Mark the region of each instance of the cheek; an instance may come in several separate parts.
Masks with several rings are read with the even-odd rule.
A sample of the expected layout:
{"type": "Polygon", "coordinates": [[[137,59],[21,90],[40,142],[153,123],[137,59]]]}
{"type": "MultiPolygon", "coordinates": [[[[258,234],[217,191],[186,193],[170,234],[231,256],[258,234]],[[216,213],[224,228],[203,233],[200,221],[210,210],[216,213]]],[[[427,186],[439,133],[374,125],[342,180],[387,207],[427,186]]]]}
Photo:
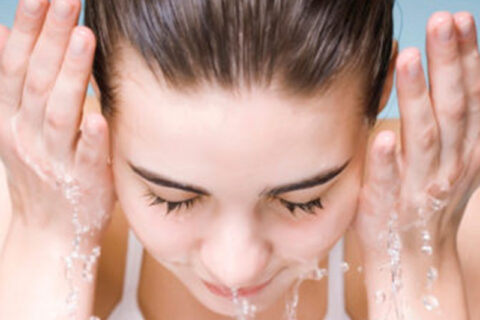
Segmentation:
{"type": "Polygon", "coordinates": [[[356,212],[358,195],[360,190],[361,182],[359,178],[359,171],[352,170],[334,185],[330,189],[323,198],[324,209],[318,211],[317,216],[308,217],[302,220],[288,224],[278,225],[272,231],[272,238],[275,245],[277,254],[286,259],[291,260],[299,261],[303,263],[311,261],[315,259],[322,259],[326,257],[330,250],[346,231],[351,224],[356,212]]]}
{"type": "Polygon", "coordinates": [[[158,260],[164,260],[180,262],[181,261],[185,262],[188,256],[195,248],[199,238],[196,233],[197,229],[192,224],[183,222],[184,219],[173,213],[167,216],[165,213],[164,206],[149,206],[149,201],[144,195],[143,188],[136,179],[132,179],[122,172],[123,171],[115,171],[115,178],[116,190],[119,202],[132,230],[148,252],[158,260]]]}

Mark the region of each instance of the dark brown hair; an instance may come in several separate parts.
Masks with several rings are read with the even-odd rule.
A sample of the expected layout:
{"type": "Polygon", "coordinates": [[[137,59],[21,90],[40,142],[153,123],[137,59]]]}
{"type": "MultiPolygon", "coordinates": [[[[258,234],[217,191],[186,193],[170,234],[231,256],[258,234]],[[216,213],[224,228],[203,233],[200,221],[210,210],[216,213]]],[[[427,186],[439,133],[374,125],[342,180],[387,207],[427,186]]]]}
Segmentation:
{"type": "Polygon", "coordinates": [[[116,58],[121,49],[120,43],[127,43],[140,53],[156,77],[162,77],[163,83],[176,90],[192,90],[206,82],[233,91],[241,85],[249,87],[253,85],[269,86],[274,80],[284,92],[295,95],[308,96],[325,90],[341,74],[357,72],[363,79],[365,96],[361,98],[365,113],[371,124],[375,122],[392,52],[393,30],[393,0],[85,0],[85,25],[91,28],[97,36],[98,43],[94,61],[93,72],[101,93],[102,110],[106,116],[113,116],[116,96],[115,74],[122,71],[114,69],[116,58]]]}

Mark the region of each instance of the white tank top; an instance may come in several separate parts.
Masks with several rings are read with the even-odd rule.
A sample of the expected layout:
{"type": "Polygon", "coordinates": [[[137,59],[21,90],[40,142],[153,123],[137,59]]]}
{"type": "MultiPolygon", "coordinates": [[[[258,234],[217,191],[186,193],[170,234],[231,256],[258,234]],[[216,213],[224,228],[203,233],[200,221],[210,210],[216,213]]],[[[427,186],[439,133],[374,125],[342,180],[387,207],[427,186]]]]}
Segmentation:
{"type": "MultiPolygon", "coordinates": [[[[129,228],[127,254],[127,261],[122,298],[113,311],[108,320],[142,320],[144,319],[138,306],[137,299],[137,292],[140,275],[143,252],[143,247],[134,234],[129,228]]],[[[344,283],[344,273],[341,268],[343,260],[343,237],[331,251],[329,255],[328,295],[327,315],[323,320],[351,320],[347,314],[345,306],[344,283]]]]}

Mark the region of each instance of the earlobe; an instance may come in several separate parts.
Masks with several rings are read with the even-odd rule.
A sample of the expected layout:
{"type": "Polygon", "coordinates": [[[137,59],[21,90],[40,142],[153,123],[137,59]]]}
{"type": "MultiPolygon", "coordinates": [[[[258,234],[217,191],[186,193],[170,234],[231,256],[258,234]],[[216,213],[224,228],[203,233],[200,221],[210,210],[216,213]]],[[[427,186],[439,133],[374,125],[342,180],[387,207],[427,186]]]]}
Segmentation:
{"type": "Polygon", "coordinates": [[[100,100],[100,91],[98,87],[98,85],[93,75],[91,75],[90,78],[90,83],[93,89],[98,100],[100,100]]]}
{"type": "Polygon", "coordinates": [[[393,86],[394,75],[395,71],[396,60],[398,55],[398,41],[394,39],[393,43],[392,44],[392,51],[389,65],[388,72],[385,82],[384,87],[381,98],[378,112],[380,113],[386,106],[390,97],[393,86]]]}

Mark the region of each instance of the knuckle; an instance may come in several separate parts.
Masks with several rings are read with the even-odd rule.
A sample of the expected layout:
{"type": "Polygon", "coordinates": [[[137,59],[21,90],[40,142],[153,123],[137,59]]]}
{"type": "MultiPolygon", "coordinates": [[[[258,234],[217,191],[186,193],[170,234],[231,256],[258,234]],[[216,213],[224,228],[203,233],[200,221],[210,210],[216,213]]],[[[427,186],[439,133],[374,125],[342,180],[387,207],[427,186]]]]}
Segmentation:
{"type": "Polygon", "coordinates": [[[420,133],[419,141],[418,139],[420,145],[422,149],[427,150],[431,149],[436,146],[438,142],[439,134],[436,124],[432,124],[428,126],[420,133]]]}
{"type": "Polygon", "coordinates": [[[20,21],[14,25],[14,29],[19,32],[19,33],[28,37],[34,35],[37,31],[39,27],[38,27],[37,23],[32,23],[31,21],[23,19],[25,20],[21,21],[20,21]]]}
{"type": "Polygon", "coordinates": [[[47,22],[45,26],[44,34],[44,38],[49,42],[56,44],[54,45],[62,44],[60,45],[65,45],[65,43],[68,39],[70,34],[70,29],[65,27],[64,25],[58,25],[55,23],[51,22],[47,22]]]}
{"type": "Polygon", "coordinates": [[[84,149],[80,152],[79,153],[78,158],[80,163],[85,165],[86,164],[90,164],[90,165],[99,163],[99,158],[92,146],[88,146],[88,148],[84,149]]]}
{"type": "Polygon", "coordinates": [[[25,63],[26,62],[21,59],[17,58],[10,59],[7,55],[2,55],[0,59],[0,72],[4,75],[8,77],[12,77],[17,76],[23,73],[26,68],[25,63]]]}
{"type": "Polygon", "coordinates": [[[466,97],[462,93],[462,95],[451,102],[445,110],[446,115],[451,119],[455,121],[461,121],[465,119],[467,114],[466,101],[466,97]]]}
{"type": "Polygon", "coordinates": [[[34,73],[27,77],[27,79],[25,83],[25,89],[27,93],[35,95],[41,95],[45,93],[49,89],[50,85],[38,71],[34,73]]]}
{"type": "Polygon", "coordinates": [[[449,185],[451,186],[455,184],[459,179],[464,170],[465,166],[463,159],[462,158],[458,156],[453,163],[452,167],[450,168],[449,173],[447,177],[449,185]]]}
{"type": "Polygon", "coordinates": [[[52,111],[46,113],[45,118],[46,123],[49,127],[53,129],[62,130],[70,126],[71,126],[71,124],[70,117],[65,113],[66,114],[61,114],[54,112],[50,112],[52,111]]]}
{"type": "Polygon", "coordinates": [[[77,102],[78,97],[81,97],[86,94],[87,86],[82,84],[84,83],[73,78],[66,77],[62,77],[60,83],[57,83],[54,90],[54,94],[58,94],[60,96],[68,97],[70,100],[70,104],[76,106],[81,103],[77,102]]]}
{"type": "Polygon", "coordinates": [[[438,177],[435,179],[427,185],[426,194],[431,198],[429,199],[439,200],[443,200],[445,199],[451,194],[452,190],[452,185],[448,180],[442,179],[438,177]]]}

